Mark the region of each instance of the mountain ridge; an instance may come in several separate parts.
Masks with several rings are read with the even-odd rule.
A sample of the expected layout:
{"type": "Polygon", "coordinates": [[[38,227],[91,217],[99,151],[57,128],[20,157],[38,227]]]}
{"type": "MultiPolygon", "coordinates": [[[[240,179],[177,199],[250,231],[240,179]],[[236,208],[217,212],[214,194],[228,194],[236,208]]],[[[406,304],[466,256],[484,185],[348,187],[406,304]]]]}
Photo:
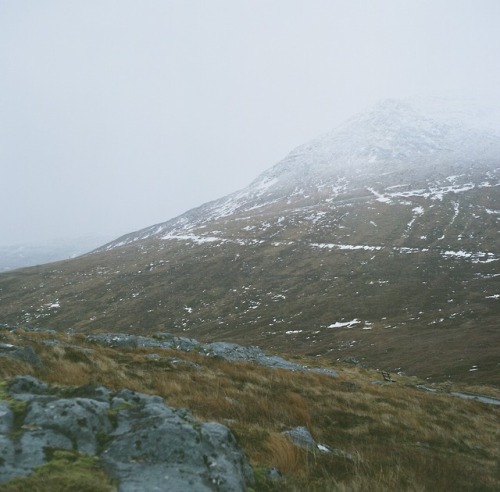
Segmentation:
{"type": "MultiPolygon", "coordinates": [[[[348,191],[349,180],[353,181],[350,186],[372,189],[367,185],[383,175],[386,186],[401,186],[400,178],[407,178],[417,186],[427,183],[425,177],[440,163],[439,175],[444,179],[454,173],[481,174],[487,178],[491,175],[487,172],[497,160],[500,153],[500,136],[490,131],[479,131],[475,128],[456,123],[450,124],[423,116],[406,103],[390,99],[379,102],[372,110],[355,116],[334,130],[296,148],[276,164],[260,175],[247,187],[229,195],[202,205],[166,222],[160,223],[135,232],[138,239],[144,239],[158,235],[169,229],[187,230],[191,222],[198,223],[218,217],[230,216],[236,212],[250,211],[283,199],[300,201],[300,198],[324,189],[334,196],[348,191]],[[408,158],[412,163],[412,169],[408,169],[408,158]]],[[[104,246],[107,248],[127,244],[128,234],[104,246]]]]}

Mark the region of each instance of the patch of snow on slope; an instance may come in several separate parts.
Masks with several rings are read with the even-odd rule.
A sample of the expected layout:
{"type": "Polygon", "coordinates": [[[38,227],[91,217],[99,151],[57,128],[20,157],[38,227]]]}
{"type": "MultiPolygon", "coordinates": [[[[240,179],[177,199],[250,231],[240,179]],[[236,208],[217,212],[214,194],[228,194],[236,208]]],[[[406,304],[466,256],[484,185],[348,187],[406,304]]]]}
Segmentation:
{"type": "Polygon", "coordinates": [[[474,263],[488,263],[500,260],[500,258],[496,258],[494,254],[487,252],[470,252],[461,250],[459,251],[445,251],[441,253],[444,258],[451,258],[466,259],[471,261],[474,263]]]}
{"type": "Polygon", "coordinates": [[[414,214],[413,218],[411,220],[407,225],[406,230],[405,232],[408,233],[416,220],[418,216],[420,216],[424,214],[424,210],[423,207],[419,206],[412,209],[412,210],[414,214]]]}
{"type": "Polygon", "coordinates": [[[198,236],[193,234],[177,235],[172,234],[168,234],[161,237],[161,239],[166,240],[172,240],[170,239],[191,241],[197,244],[209,243],[218,242],[225,242],[225,240],[218,237],[210,236],[198,236]]]}
{"type": "Polygon", "coordinates": [[[326,327],[329,328],[342,328],[344,327],[349,328],[357,325],[361,323],[361,321],[355,318],[353,320],[345,322],[338,322],[338,321],[326,327]]]}
{"type": "Polygon", "coordinates": [[[381,246],[357,245],[342,244],[328,243],[311,243],[311,247],[322,249],[327,249],[350,250],[355,250],[376,251],[381,250],[384,248],[381,246]]]}
{"type": "Polygon", "coordinates": [[[378,193],[377,191],[372,188],[367,188],[368,191],[375,195],[377,201],[384,203],[392,204],[393,203],[391,199],[387,196],[383,194],[378,193]]]}

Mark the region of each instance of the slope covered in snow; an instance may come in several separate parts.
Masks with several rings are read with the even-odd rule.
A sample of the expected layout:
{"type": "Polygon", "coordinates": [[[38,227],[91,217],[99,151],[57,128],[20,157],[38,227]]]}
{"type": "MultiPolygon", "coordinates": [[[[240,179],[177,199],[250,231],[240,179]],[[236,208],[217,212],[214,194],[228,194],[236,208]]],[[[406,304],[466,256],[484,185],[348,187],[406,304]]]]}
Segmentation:
{"type": "Polygon", "coordinates": [[[244,213],[258,213],[259,209],[275,204],[289,208],[306,201],[309,206],[312,202],[347,199],[354,194],[372,192],[376,186],[383,191],[378,198],[389,200],[390,196],[433,195],[439,197],[446,193],[464,191],[498,179],[500,148],[500,136],[488,129],[491,125],[481,128],[476,114],[474,119],[470,110],[459,110],[448,101],[410,101],[384,100],[365,112],[355,116],[336,129],[291,151],[285,158],[255,179],[247,188],[189,211],[179,217],[123,237],[107,245],[105,249],[123,246],[139,240],[185,233],[208,222],[222,218],[235,217],[244,213]]]}

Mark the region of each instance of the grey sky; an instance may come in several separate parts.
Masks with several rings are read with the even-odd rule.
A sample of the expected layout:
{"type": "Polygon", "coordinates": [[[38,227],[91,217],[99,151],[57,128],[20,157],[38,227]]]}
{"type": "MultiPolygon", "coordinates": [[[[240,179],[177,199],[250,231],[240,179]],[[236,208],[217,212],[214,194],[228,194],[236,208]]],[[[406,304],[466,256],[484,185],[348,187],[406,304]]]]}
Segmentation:
{"type": "Polygon", "coordinates": [[[30,0],[0,0],[0,245],[43,241],[56,237],[71,237],[90,233],[116,235],[167,220],[195,206],[242,188],[298,145],[336,126],[343,119],[384,97],[402,97],[424,92],[461,94],[498,99],[500,88],[500,1],[496,0],[30,0]]]}

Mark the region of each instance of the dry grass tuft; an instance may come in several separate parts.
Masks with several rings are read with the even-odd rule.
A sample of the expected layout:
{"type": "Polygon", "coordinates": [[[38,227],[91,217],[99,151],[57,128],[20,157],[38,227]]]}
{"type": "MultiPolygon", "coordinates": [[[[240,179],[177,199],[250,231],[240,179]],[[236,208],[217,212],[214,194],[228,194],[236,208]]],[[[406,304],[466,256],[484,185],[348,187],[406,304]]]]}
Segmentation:
{"type": "Polygon", "coordinates": [[[307,464],[307,452],[298,448],[286,436],[276,433],[272,433],[268,438],[264,446],[267,453],[267,459],[274,464],[272,465],[285,474],[295,473],[299,470],[303,471],[307,464]]]}

